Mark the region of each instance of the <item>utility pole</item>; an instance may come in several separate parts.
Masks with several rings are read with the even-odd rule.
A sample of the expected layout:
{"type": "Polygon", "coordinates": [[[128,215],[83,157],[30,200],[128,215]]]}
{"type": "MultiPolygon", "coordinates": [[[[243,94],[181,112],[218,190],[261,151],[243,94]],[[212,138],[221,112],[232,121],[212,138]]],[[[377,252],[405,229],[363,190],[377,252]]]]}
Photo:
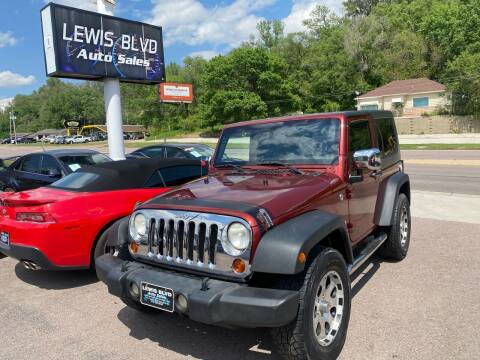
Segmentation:
{"type": "MultiPolygon", "coordinates": [[[[120,83],[118,79],[108,79],[104,79],[104,97],[107,129],[108,135],[109,156],[114,160],[121,160],[125,159],[125,154],[123,134],[123,126],[122,117],[121,98],[120,83]]],[[[97,10],[99,13],[112,16],[116,5],[116,0],[96,0],[97,6],[97,10]]]]}
{"type": "Polygon", "coordinates": [[[12,143],[12,125],[13,123],[14,144],[17,144],[16,126],[16,117],[12,108],[9,115],[10,115],[10,138],[12,143]]]}

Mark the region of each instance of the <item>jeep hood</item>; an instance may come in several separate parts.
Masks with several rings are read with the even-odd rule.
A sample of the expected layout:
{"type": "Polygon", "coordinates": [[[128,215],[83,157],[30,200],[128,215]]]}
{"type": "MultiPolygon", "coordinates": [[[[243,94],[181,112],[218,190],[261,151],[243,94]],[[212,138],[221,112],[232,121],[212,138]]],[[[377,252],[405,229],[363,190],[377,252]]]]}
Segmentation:
{"type": "Polygon", "coordinates": [[[208,207],[209,201],[217,208],[221,207],[222,202],[229,205],[237,203],[265,209],[273,219],[312,204],[312,200],[318,200],[329,193],[341,183],[340,179],[334,174],[326,172],[314,174],[299,175],[288,173],[272,175],[261,175],[253,173],[234,173],[221,171],[187,184],[149,201],[148,204],[162,204],[162,200],[169,200],[168,204],[174,204],[176,199],[184,205],[191,200],[192,207],[208,207]]]}

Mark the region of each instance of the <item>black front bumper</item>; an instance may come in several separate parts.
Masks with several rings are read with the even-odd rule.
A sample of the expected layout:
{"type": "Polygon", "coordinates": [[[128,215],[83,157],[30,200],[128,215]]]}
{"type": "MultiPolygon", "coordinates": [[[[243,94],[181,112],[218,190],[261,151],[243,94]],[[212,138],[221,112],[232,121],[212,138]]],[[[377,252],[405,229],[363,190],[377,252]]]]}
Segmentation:
{"type": "MultiPolygon", "coordinates": [[[[140,287],[142,281],[174,290],[176,296],[181,294],[187,298],[188,304],[188,309],[185,315],[195,321],[207,324],[232,327],[276,327],[285,325],[293,321],[297,314],[298,304],[298,292],[286,290],[255,288],[246,285],[213,279],[209,279],[205,284],[205,278],[160,269],[136,262],[124,261],[111,255],[103,255],[96,260],[96,269],[99,279],[107,284],[110,293],[121,298],[129,298],[136,301],[140,300],[131,295],[129,289],[132,283],[136,283],[140,287]]],[[[178,309],[174,311],[181,313],[178,309]]]]}

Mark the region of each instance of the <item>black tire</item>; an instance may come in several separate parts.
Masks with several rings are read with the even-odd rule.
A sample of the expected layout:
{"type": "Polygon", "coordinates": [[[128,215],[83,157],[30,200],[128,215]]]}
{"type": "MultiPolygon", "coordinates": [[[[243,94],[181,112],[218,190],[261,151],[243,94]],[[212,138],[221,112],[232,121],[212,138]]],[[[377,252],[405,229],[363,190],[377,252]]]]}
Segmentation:
{"type": "Polygon", "coordinates": [[[298,289],[300,284],[300,296],[297,317],[293,322],[283,327],[270,329],[278,354],[285,359],[292,360],[324,360],[337,359],[344,345],[347,333],[351,306],[350,281],[346,264],[341,254],[336,249],[324,249],[306,265],[306,269],[301,276],[285,280],[283,288],[298,289]],[[332,271],[338,275],[343,288],[343,314],[339,327],[333,340],[327,345],[321,345],[314,332],[314,318],[315,300],[320,290],[320,281],[332,271]]]}
{"type": "Polygon", "coordinates": [[[103,232],[98,239],[96,243],[92,253],[91,264],[91,269],[94,270],[95,268],[95,260],[99,257],[107,253],[111,253],[112,255],[115,251],[115,247],[108,247],[107,244],[108,237],[108,233],[112,227],[111,226],[104,230],[103,232]]]}
{"type": "Polygon", "coordinates": [[[406,195],[402,193],[400,193],[395,204],[392,223],[393,225],[384,229],[388,235],[387,239],[380,250],[380,255],[388,259],[396,261],[400,261],[404,259],[408,252],[410,241],[411,224],[410,207],[409,201],[406,195]],[[407,226],[406,231],[402,224],[405,220],[407,226]]]}

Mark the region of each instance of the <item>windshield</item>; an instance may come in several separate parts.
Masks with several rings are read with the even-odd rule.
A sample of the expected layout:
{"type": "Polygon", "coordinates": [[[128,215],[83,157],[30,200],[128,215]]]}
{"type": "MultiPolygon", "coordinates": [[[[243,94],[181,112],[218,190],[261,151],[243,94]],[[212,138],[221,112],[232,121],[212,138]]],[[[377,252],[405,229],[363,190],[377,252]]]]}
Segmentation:
{"type": "Polygon", "coordinates": [[[252,165],[264,163],[306,164],[338,164],[340,129],[340,120],[331,119],[295,120],[229,128],[223,132],[215,162],[215,166],[228,165],[252,165]]]}
{"type": "Polygon", "coordinates": [[[188,147],[183,149],[190,154],[195,158],[203,160],[209,160],[213,155],[213,149],[210,148],[206,146],[191,146],[193,147],[188,147]]]}
{"type": "Polygon", "coordinates": [[[89,153],[85,154],[66,155],[59,157],[60,162],[61,161],[73,171],[75,171],[82,167],[86,165],[93,165],[108,162],[112,160],[108,157],[100,153],[89,153]]]}

